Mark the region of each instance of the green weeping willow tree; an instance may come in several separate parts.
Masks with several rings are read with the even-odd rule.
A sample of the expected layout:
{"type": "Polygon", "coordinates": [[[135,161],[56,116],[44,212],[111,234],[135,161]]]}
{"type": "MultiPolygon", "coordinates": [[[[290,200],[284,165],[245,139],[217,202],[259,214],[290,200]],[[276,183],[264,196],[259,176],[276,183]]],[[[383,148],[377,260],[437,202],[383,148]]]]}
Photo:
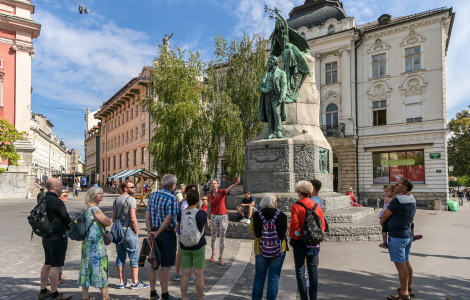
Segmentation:
{"type": "MultiPolygon", "coordinates": [[[[20,156],[17,152],[15,147],[13,144],[15,141],[24,139],[26,133],[22,132],[18,132],[14,126],[4,119],[0,119],[0,160],[9,160],[9,164],[14,166],[18,166],[18,161],[20,160],[20,156]]],[[[7,170],[4,168],[0,168],[0,175],[7,170]]]]}
{"type": "Polygon", "coordinates": [[[230,44],[219,34],[215,39],[214,59],[206,69],[201,61],[198,52],[187,52],[177,47],[167,51],[165,47],[159,47],[158,57],[154,63],[154,70],[151,77],[151,93],[158,96],[142,100],[143,106],[147,108],[155,125],[148,149],[154,159],[153,163],[159,174],[174,173],[180,182],[193,183],[205,182],[207,174],[214,174],[218,167],[221,150],[223,148],[223,158],[229,167],[229,177],[242,172],[244,163],[243,154],[245,144],[261,131],[263,125],[257,121],[258,104],[260,95],[258,89],[259,81],[265,69],[265,44],[260,36],[249,37],[245,36],[239,41],[234,40],[230,44]]]}
{"type": "MultiPolygon", "coordinates": [[[[263,125],[257,119],[260,94],[258,86],[266,67],[266,54],[265,43],[261,35],[248,36],[245,34],[241,40],[233,40],[229,43],[223,36],[217,34],[214,38],[214,59],[210,62],[206,71],[207,77],[207,87],[206,96],[209,100],[213,108],[214,122],[214,129],[212,133],[212,140],[215,146],[219,140],[224,143],[224,159],[228,167],[229,177],[242,172],[244,166],[243,151],[246,144],[262,131],[263,125]]],[[[209,149],[209,160],[213,170],[217,169],[219,160],[219,148],[215,147],[209,149]]]]}
{"type": "Polygon", "coordinates": [[[175,174],[180,182],[189,182],[193,183],[200,182],[206,172],[205,158],[207,157],[207,144],[211,136],[211,124],[209,107],[201,96],[204,88],[203,75],[204,66],[197,52],[193,53],[184,51],[177,47],[173,50],[166,51],[165,47],[159,47],[158,57],[154,63],[154,70],[151,77],[151,93],[158,96],[142,100],[143,106],[147,108],[155,127],[147,150],[154,158],[153,165],[160,174],[170,173],[175,174]]]}

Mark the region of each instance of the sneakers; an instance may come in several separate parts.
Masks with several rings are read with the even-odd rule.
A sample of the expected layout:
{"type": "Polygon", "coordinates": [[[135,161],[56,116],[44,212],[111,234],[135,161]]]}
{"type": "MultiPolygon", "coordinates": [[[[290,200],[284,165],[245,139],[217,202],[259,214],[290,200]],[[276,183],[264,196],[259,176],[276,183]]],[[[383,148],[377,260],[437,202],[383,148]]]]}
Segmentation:
{"type": "Polygon", "coordinates": [[[58,296],[54,298],[51,297],[51,299],[52,299],[68,300],[72,298],[72,295],[68,294],[58,293],[58,296]]]}
{"type": "Polygon", "coordinates": [[[124,280],[126,281],[118,286],[119,289],[129,288],[133,285],[132,284],[130,281],[126,280],[124,280]]]}
{"type": "Polygon", "coordinates": [[[250,224],[250,219],[244,218],[240,221],[240,222],[248,224],[250,224]]]}
{"type": "Polygon", "coordinates": [[[130,286],[130,289],[135,290],[140,289],[147,288],[151,285],[142,282],[140,281],[138,282],[137,283],[130,286]]]}
{"type": "Polygon", "coordinates": [[[152,300],[156,300],[160,299],[160,297],[156,291],[151,291],[150,298],[148,299],[152,300]],[[152,295],[152,292],[155,292],[155,296],[152,295]]]}
{"type": "Polygon", "coordinates": [[[169,294],[168,300],[181,300],[181,298],[177,298],[170,295],[169,294]]]}
{"type": "Polygon", "coordinates": [[[51,292],[50,290],[47,290],[47,292],[43,294],[40,293],[38,296],[38,300],[46,299],[50,298],[51,292]]]}
{"type": "Polygon", "coordinates": [[[181,280],[181,276],[183,275],[179,274],[175,274],[173,280],[176,281],[180,281],[181,280]]]}
{"type": "Polygon", "coordinates": [[[190,275],[189,281],[190,283],[194,283],[195,281],[195,277],[194,273],[191,277],[190,275]]]}

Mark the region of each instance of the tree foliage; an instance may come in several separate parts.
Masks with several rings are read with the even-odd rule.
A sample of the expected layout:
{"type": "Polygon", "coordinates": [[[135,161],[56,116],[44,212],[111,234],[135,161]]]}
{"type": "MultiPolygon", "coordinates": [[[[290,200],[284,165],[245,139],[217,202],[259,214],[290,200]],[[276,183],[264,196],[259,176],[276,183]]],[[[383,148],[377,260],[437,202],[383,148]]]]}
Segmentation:
{"type": "Polygon", "coordinates": [[[176,175],[179,181],[189,183],[205,182],[207,173],[212,174],[217,170],[222,146],[224,150],[224,159],[229,167],[229,175],[243,171],[243,153],[245,144],[252,139],[262,130],[262,125],[257,120],[258,106],[260,94],[258,90],[259,81],[265,70],[265,44],[260,36],[244,37],[239,41],[235,40],[228,44],[225,38],[219,35],[215,37],[214,59],[206,69],[201,61],[198,53],[187,52],[177,47],[167,50],[160,46],[151,79],[152,93],[158,97],[143,100],[143,106],[147,108],[156,127],[153,132],[148,149],[154,160],[154,166],[160,174],[170,172],[176,175]]]}
{"type": "Polygon", "coordinates": [[[204,68],[198,53],[187,52],[177,48],[167,51],[163,47],[159,47],[159,54],[154,64],[155,69],[152,73],[151,80],[152,94],[158,97],[143,100],[142,104],[147,108],[154,124],[156,124],[148,149],[154,158],[153,164],[159,173],[174,173],[180,182],[200,182],[205,173],[205,164],[207,141],[210,140],[211,125],[208,107],[202,99],[203,81],[203,72],[204,68]]]}
{"type": "Polygon", "coordinates": [[[458,176],[457,179],[458,186],[469,187],[470,185],[470,176],[465,175],[463,176],[458,176]]]}
{"type": "MultiPolygon", "coordinates": [[[[208,86],[206,94],[213,108],[214,124],[215,128],[212,137],[212,145],[216,145],[218,141],[223,141],[225,145],[224,158],[229,168],[229,177],[235,173],[243,171],[244,162],[243,157],[244,145],[261,132],[263,125],[257,119],[260,94],[258,86],[266,67],[265,43],[262,37],[258,35],[250,36],[244,35],[241,40],[233,40],[229,43],[223,36],[217,34],[214,38],[214,59],[210,62],[206,71],[208,80],[208,86]]],[[[215,147],[209,150],[209,159],[214,171],[217,167],[219,156],[219,149],[215,147]]]]}
{"type": "MultiPolygon", "coordinates": [[[[2,160],[9,160],[10,165],[18,166],[18,160],[20,160],[20,157],[16,150],[15,146],[12,144],[17,140],[22,140],[26,133],[17,131],[15,127],[6,120],[4,119],[0,119],[0,156],[2,160]]],[[[6,170],[4,168],[0,168],[0,174],[6,170]]]]}
{"type": "Polygon", "coordinates": [[[449,123],[449,128],[451,131],[451,136],[448,142],[448,164],[454,166],[454,169],[451,175],[458,176],[470,176],[470,113],[468,109],[462,111],[457,113],[455,118],[452,119],[449,123]]]}

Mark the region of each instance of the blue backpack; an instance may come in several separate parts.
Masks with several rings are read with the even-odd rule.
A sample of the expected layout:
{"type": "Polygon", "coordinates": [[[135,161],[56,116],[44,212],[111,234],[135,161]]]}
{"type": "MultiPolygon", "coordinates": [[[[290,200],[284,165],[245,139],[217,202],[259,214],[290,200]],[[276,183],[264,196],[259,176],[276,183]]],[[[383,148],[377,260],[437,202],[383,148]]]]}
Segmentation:
{"type": "Polygon", "coordinates": [[[278,236],[277,229],[275,222],[281,212],[278,209],[275,214],[271,220],[267,221],[261,211],[257,211],[263,223],[262,231],[262,235],[259,244],[260,250],[260,254],[265,257],[270,258],[277,257],[281,252],[281,241],[278,236]]]}
{"type": "MultiPolygon", "coordinates": [[[[113,237],[113,242],[119,245],[120,244],[124,241],[124,238],[126,234],[130,224],[130,219],[125,232],[123,229],[122,223],[120,219],[122,215],[123,210],[129,198],[128,196],[123,204],[119,216],[116,214],[116,218],[110,230],[113,237]]],[[[113,204],[114,210],[116,211],[116,199],[113,204]]]]}

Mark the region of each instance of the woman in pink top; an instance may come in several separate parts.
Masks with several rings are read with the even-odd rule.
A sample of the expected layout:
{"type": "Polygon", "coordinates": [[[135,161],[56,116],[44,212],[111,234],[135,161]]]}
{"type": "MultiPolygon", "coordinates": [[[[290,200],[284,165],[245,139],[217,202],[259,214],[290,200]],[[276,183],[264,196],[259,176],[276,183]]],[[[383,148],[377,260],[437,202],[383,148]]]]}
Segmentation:
{"type": "Polygon", "coordinates": [[[219,184],[217,179],[212,179],[210,182],[211,190],[209,194],[210,204],[211,209],[210,212],[211,243],[212,254],[210,262],[215,262],[215,246],[217,234],[219,235],[220,241],[219,250],[220,248],[219,261],[219,265],[223,266],[224,264],[223,260],[224,242],[226,231],[228,224],[228,218],[226,206],[225,199],[226,194],[236,186],[240,182],[240,178],[238,176],[236,182],[234,183],[226,189],[218,190],[219,184]]]}

